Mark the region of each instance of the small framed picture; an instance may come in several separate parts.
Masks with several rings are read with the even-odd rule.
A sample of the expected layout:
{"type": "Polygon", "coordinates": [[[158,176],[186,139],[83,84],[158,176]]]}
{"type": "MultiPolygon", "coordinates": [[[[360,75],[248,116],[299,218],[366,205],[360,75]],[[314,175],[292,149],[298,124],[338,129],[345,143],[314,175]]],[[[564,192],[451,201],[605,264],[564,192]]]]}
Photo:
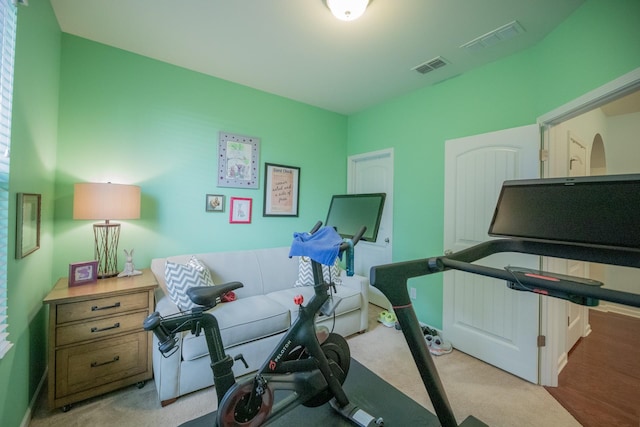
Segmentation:
{"type": "Polygon", "coordinates": [[[206,197],[206,206],[205,210],[208,212],[224,212],[224,208],[225,196],[223,195],[207,194],[206,197]]]}
{"type": "Polygon", "coordinates": [[[230,200],[230,223],[251,223],[252,205],[252,199],[248,198],[232,197],[230,200]]]}
{"type": "Polygon", "coordinates": [[[40,248],[40,233],[41,211],[41,194],[17,193],[16,251],[15,255],[16,259],[21,259],[34,252],[40,248]]]}
{"type": "Polygon", "coordinates": [[[91,261],[74,263],[69,265],[69,287],[76,286],[96,282],[97,280],[98,260],[91,261]]]}

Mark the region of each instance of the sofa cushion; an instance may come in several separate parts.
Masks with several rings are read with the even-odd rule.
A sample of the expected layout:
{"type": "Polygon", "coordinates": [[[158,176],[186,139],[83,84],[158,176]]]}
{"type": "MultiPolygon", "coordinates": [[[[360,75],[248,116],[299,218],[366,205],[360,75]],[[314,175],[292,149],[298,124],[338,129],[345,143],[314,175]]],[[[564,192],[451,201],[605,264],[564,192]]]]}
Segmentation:
{"type": "Polygon", "coordinates": [[[193,287],[202,286],[211,286],[214,284],[210,276],[209,270],[195,257],[191,257],[189,261],[186,265],[167,261],[165,265],[165,279],[170,298],[178,307],[182,311],[190,310],[196,306],[190,299],[187,294],[187,290],[193,287]]]}
{"type": "MultiPolygon", "coordinates": [[[[267,297],[286,307],[290,310],[292,323],[297,318],[299,309],[293,299],[298,295],[303,295],[305,305],[310,301],[314,294],[314,287],[307,286],[305,287],[291,288],[278,291],[267,294],[267,297]]],[[[341,299],[335,311],[336,315],[340,315],[355,310],[359,310],[362,305],[362,294],[358,291],[346,286],[336,286],[336,293],[332,295],[341,299]]]]}
{"type": "MultiPolygon", "coordinates": [[[[305,256],[300,256],[299,259],[298,278],[294,284],[294,287],[308,286],[312,286],[315,284],[313,274],[312,262],[310,258],[305,256]]],[[[323,278],[326,284],[332,282],[337,285],[342,284],[340,277],[340,269],[339,258],[336,258],[335,262],[332,266],[322,265],[323,278]]]]}
{"type": "MultiPolygon", "coordinates": [[[[224,346],[226,348],[262,338],[279,333],[288,329],[291,323],[289,310],[284,306],[271,299],[261,295],[241,298],[233,302],[220,304],[209,311],[215,316],[218,321],[224,346]]],[[[183,360],[191,360],[208,355],[208,351],[204,334],[197,337],[189,332],[184,338],[182,352],[183,360]]]]}
{"type": "Polygon", "coordinates": [[[215,283],[219,285],[225,283],[236,281],[243,283],[244,286],[234,291],[240,300],[250,296],[263,295],[262,275],[254,251],[233,251],[229,252],[223,252],[201,253],[196,256],[208,267],[211,272],[211,276],[215,283]]]}
{"type": "Polygon", "coordinates": [[[298,277],[298,257],[289,257],[289,247],[281,247],[277,248],[254,250],[261,276],[263,279],[263,290],[261,294],[263,295],[286,288],[292,287],[298,277]]]}

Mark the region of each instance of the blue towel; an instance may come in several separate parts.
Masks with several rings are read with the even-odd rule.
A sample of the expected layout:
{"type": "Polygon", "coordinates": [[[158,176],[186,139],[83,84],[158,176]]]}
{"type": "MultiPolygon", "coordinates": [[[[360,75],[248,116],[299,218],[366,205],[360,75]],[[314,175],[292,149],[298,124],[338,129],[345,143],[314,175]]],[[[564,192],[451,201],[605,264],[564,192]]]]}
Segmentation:
{"type": "Polygon", "coordinates": [[[312,234],[305,232],[301,233],[297,232],[293,235],[294,239],[290,249],[289,257],[296,256],[306,256],[319,263],[330,266],[334,264],[339,252],[342,239],[338,233],[331,227],[324,227],[312,234]]]}

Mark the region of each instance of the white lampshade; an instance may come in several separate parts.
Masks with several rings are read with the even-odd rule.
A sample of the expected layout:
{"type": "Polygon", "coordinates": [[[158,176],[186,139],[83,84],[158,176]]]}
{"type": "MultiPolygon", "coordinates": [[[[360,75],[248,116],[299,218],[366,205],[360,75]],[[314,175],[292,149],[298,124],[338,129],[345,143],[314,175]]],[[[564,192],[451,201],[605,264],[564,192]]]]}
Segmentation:
{"type": "Polygon", "coordinates": [[[364,14],[370,0],[326,0],[327,6],[335,17],[341,20],[350,21],[357,19],[364,14]]]}
{"type": "Polygon", "coordinates": [[[136,219],[140,218],[140,187],[133,185],[127,185],[107,183],[79,183],[74,185],[74,193],[73,218],[81,220],[115,220],[136,219]]]}
{"type": "Polygon", "coordinates": [[[79,183],[74,185],[73,218],[79,220],[104,220],[104,223],[97,223],[93,225],[95,242],[94,253],[95,257],[98,261],[98,278],[106,278],[118,275],[118,258],[117,253],[120,231],[120,223],[110,223],[110,220],[117,220],[136,219],[140,218],[140,208],[141,192],[139,186],[107,183],[79,183]]]}

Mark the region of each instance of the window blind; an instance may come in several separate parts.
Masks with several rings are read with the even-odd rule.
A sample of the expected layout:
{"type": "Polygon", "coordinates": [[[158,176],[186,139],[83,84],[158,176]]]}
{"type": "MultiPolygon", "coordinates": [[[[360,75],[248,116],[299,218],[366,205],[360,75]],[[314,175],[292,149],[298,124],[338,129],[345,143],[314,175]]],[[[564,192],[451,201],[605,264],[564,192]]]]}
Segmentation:
{"type": "Polygon", "coordinates": [[[17,11],[11,0],[0,0],[0,360],[12,346],[9,340],[8,325],[7,261],[8,255],[9,167],[10,159],[11,124],[14,65],[17,16],[17,11]]]}

